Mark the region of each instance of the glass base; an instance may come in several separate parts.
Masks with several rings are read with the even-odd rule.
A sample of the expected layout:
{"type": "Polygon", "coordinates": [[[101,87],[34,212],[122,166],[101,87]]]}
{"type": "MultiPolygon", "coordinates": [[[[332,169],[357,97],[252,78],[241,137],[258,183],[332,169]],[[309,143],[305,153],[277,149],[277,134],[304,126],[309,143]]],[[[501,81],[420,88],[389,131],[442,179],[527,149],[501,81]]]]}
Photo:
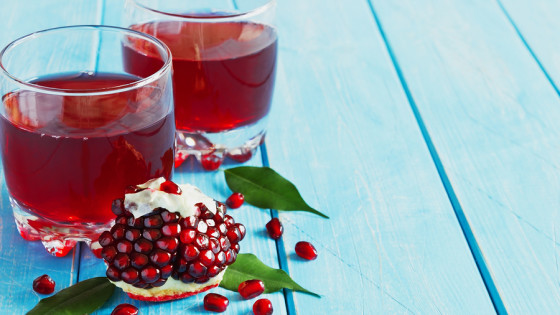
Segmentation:
{"type": "Polygon", "coordinates": [[[70,224],[57,222],[33,214],[31,210],[27,208],[10,196],[10,202],[12,207],[17,228],[20,234],[25,240],[32,241],[41,241],[46,250],[55,257],[62,257],[69,253],[79,241],[85,241],[95,254],[98,250],[97,239],[102,232],[111,228],[111,223],[103,224],[75,223],[70,224]]]}
{"type": "Polygon", "coordinates": [[[217,133],[178,131],[176,132],[177,148],[175,162],[176,167],[191,156],[194,156],[206,170],[215,170],[221,165],[225,158],[241,163],[245,162],[252,158],[258,146],[263,143],[265,136],[265,131],[266,121],[264,119],[252,125],[217,133]]]}

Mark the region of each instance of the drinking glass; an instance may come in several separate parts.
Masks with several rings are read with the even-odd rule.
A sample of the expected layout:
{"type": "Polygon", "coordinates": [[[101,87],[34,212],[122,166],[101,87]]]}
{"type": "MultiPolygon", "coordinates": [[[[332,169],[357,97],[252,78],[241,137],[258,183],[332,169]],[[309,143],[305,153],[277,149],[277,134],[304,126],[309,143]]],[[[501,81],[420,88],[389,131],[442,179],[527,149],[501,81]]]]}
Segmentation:
{"type": "MultiPolygon", "coordinates": [[[[108,229],[114,216],[111,212],[112,200],[123,197],[126,186],[139,184],[155,177],[163,176],[169,179],[172,175],[174,159],[174,126],[170,50],[156,38],[129,29],[100,26],[71,26],[40,31],[15,40],[0,52],[0,86],[2,98],[0,121],[0,146],[5,179],[18,230],[26,240],[41,240],[44,246],[52,255],[63,256],[79,241],[86,241],[89,245],[104,230],[108,229]],[[129,72],[123,60],[123,46],[131,42],[151,51],[150,59],[159,60],[160,66],[141,74],[129,72]]],[[[138,64],[148,63],[148,57],[138,55],[138,64]]]]}
{"type": "MultiPolygon", "coordinates": [[[[270,109],[275,77],[277,49],[277,32],[274,24],[275,0],[127,0],[125,8],[125,26],[154,36],[168,45],[173,55],[173,78],[177,135],[177,161],[181,161],[192,155],[202,162],[202,166],[207,169],[216,169],[226,156],[238,162],[248,161],[264,138],[267,116],[270,109]]],[[[125,53],[125,62],[129,71],[137,75],[143,75],[145,71],[152,71],[152,67],[137,63],[135,59],[151,57],[150,51],[137,46],[125,53]]],[[[159,66],[159,62],[152,62],[153,67],[159,66]]]]}

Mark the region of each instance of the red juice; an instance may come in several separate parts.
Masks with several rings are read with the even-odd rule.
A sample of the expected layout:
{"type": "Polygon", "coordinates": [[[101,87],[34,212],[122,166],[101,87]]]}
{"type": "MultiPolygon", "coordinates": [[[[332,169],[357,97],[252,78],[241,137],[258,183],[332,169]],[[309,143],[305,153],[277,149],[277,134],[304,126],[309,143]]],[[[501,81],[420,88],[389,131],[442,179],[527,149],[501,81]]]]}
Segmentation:
{"type": "MultiPolygon", "coordinates": [[[[132,90],[102,95],[75,96],[46,94],[32,91],[17,91],[4,95],[3,101],[8,119],[0,118],[1,144],[4,170],[7,186],[13,198],[39,216],[61,223],[106,223],[115,217],[110,210],[113,199],[122,197],[127,186],[142,183],[151,178],[162,176],[170,178],[173,166],[174,132],[173,112],[169,105],[157,104],[162,99],[154,87],[145,86],[132,90]]],[[[136,77],[102,73],[94,75],[65,75],[45,77],[35,80],[34,84],[52,88],[77,90],[106,89],[136,81],[136,77]]]]}
{"type": "MultiPolygon", "coordinates": [[[[178,130],[185,131],[219,132],[253,124],[267,115],[269,111],[274,83],[277,51],[277,39],[276,32],[271,26],[248,22],[227,22],[205,23],[178,21],[160,21],[131,26],[131,28],[154,36],[168,45],[173,55],[173,79],[176,126],[178,130]]],[[[145,58],[154,54],[134,43],[128,43],[124,48],[125,69],[131,74],[142,76],[161,68],[161,61],[155,58],[145,58]],[[146,59],[152,60],[146,64],[146,59]]]]}

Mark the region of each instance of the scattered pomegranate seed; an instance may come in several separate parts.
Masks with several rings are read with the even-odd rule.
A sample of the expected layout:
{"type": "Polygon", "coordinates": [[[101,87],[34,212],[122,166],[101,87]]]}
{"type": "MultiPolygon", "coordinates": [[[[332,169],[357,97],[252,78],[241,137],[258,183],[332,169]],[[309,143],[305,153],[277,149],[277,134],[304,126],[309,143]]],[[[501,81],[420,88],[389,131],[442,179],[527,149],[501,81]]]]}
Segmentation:
{"type": "Polygon", "coordinates": [[[217,170],[220,166],[222,163],[222,158],[215,154],[206,154],[201,157],[201,164],[204,169],[210,171],[217,170]]]}
{"type": "Polygon", "coordinates": [[[237,162],[242,163],[248,161],[253,155],[253,151],[250,149],[240,149],[233,152],[228,152],[227,157],[237,162]]]}
{"type": "Polygon", "coordinates": [[[243,194],[235,192],[227,198],[226,203],[228,207],[232,209],[235,209],[240,208],[244,201],[244,197],[243,194]]]}
{"type": "Polygon", "coordinates": [[[45,274],[37,278],[33,281],[33,290],[38,293],[41,294],[50,294],[54,292],[55,287],[55,283],[49,276],[45,274]]]}
{"type": "Polygon", "coordinates": [[[309,260],[313,260],[317,258],[317,251],[314,246],[310,243],[305,241],[301,241],[296,244],[295,249],[297,255],[305,259],[309,260]]]}
{"type": "Polygon", "coordinates": [[[133,305],[129,304],[121,304],[117,306],[116,306],[114,310],[112,311],[111,315],[137,315],[139,311],[138,308],[133,305]]]}
{"type": "Polygon", "coordinates": [[[179,186],[173,182],[169,180],[167,180],[160,185],[160,190],[171,194],[181,195],[182,192],[179,186]]]}
{"type": "Polygon", "coordinates": [[[264,283],[260,280],[256,279],[252,280],[248,280],[241,283],[238,287],[238,291],[243,298],[246,299],[251,299],[256,297],[263,293],[265,289],[264,283]]]}
{"type": "Polygon", "coordinates": [[[229,304],[229,300],[225,297],[221,295],[214,293],[208,293],[204,298],[204,306],[205,310],[211,311],[214,312],[224,312],[228,306],[229,304]]]}
{"type": "Polygon", "coordinates": [[[283,227],[281,223],[278,218],[274,218],[266,224],[266,228],[269,235],[272,239],[278,239],[282,236],[283,232],[283,227]]]}
{"type": "Polygon", "coordinates": [[[273,309],[271,301],[267,299],[259,299],[254,303],[253,308],[253,313],[256,315],[269,315],[273,314],[273,309]]]}

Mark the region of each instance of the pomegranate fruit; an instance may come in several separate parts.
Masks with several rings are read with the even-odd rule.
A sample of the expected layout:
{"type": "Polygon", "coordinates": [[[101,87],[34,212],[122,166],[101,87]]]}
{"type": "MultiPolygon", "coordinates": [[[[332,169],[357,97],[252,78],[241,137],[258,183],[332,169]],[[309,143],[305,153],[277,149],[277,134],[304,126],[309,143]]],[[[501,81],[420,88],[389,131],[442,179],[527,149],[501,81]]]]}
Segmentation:
{"type": "Polygon", "coordinates": [[[251,299],[256,297],[263,293],[265,289],[264,283],[260,280],[256,279],[252,280],[248,280],[241,283],[238,287],[238,291],[243,298],[246,299],[251,299]]]}
{"type": "Polygon", "coordinates": [[[269,235],[272,239],[278,239],[282,236],[283,232],[283,227],[281,223],[278,218],[273,218],[266,224],[266,228],[269,235]]]}
{"type": "Polygon", "coordinates": [[[33,281],[33,290],[38,293],[41,294],[50,294],[54,292],[55,287],[55,283],[50,276],[49,276],[45,274],[37,278],[33,281]]]}
{"type": "Polygon", "coordinates": [[[214,312],[224,312],[227,308],[229,304],[229,300],[225,297],[219,294],[213,293],[208,293],[204,298],[204,306],[205,310],[211,311],[214,312]]]}
{"type": "Polygon", "coordinates": [[[226,203],[226,204],[229,208],[236,209],[240,207],[244,202],[244,195],[240,193],[236,192],[235,192],[227,198],[226,203]]]}
{"type": "Polygon", "coordinates": [[[111,315],[137,315],[139,311],[137,307],[133,305],[124,303],[117,306],[114,309],[111,313],[111,315]]]}
{"type": "Polygon", "coordinates": [[[267,299],[259,299],[254,303],[253,308],[253,313],[256,315],[269,315],[273,314],[273,309],[271,301],[267,299]]]}
{"type": "Polygon", "coordinates": [[[317,251],[314,246],[310,243],[305,241],[301,241],[296,244],[295,249],[296,254],[301,257],[307,260],[313,260],[317,258],[317,251]]]}
{"type": "Polygon", "coordinates": [[[98,241],[102,248],[101,255],[108,266],[106,274],[109,279],[135,299],[151,301],[163,301],[186,297],[209,289],[218,285],[227,266],[235,262],[239,249],[239,243],[244,237],[246,232],[245,227],[226,214],[226,206],[202,194],[196,187],[188,185],[179,185],[161,178],[139,186],[128,188],[124,199],[118,199],[113,202],[112,209],[117,216],[111,230],[102,232],[98,241]]]}

